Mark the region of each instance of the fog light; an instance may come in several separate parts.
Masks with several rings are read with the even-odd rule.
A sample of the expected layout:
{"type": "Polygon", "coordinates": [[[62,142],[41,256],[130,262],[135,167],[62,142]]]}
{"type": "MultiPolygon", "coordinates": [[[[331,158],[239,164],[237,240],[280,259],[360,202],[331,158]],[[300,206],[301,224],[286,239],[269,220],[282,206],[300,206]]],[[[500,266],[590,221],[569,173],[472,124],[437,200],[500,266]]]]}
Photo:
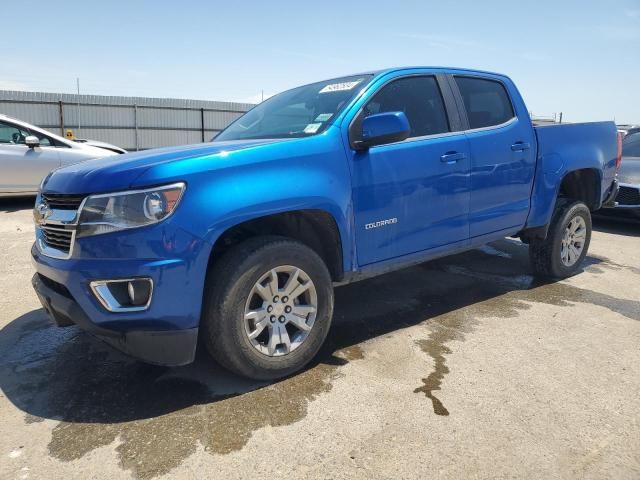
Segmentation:
{"type": "Polygon", "coordinates": [[[151,284],[150,280],[146,279],[140,280],[133,280],[128,282],[127,287],[129,299],[131,305],[136,306],[146,305],[150,299],[151,291],[151,284]]]}
{"type": "Polygon", "coordinates": [[[139,311],[147,309],[150,305],[153,291],[153,281],[149,278],[138,278],[134,279],[126,279],[94,281],[90,283],[91,288],[98,301],[101,303],[104,308],[112,312],[128,312],[139,311]]]}

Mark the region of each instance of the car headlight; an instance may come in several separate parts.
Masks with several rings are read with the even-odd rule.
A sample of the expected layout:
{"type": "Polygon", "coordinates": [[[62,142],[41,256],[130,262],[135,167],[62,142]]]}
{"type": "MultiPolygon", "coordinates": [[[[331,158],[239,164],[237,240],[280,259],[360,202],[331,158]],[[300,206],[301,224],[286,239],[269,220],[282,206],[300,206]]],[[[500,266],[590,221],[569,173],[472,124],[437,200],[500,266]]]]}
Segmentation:
{"type": "Polygon", "coordinates": [[[174,184],[142,190],[95,195],[89,197],[84,201],[81,212],[76,237],[83,237],[107,233],[154,224],[166,219],[176,209],[185,189],[185,183],[176,183],[174,184]]]}

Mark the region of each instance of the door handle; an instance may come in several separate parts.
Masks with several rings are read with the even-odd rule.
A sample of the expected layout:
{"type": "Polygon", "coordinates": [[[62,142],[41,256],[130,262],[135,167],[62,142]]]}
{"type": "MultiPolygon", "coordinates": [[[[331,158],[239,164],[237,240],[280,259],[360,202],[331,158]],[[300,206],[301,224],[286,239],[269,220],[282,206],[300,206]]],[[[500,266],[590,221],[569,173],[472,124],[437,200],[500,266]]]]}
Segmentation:
{"type": "Polygon", "coordinates": [[[448,152],[440,157],[441,162],[449,164],[453,164],[457,162],[466,158],[466,156],[464,153],[454,152],[448,152]]]}
{"type": "Polygon", "coordinates": [[[531,147],[529,143],[521,142],[517,142],[512,145],[511,146],[511,150],[515,152],[518,152],[527,150],[531,147]]]}

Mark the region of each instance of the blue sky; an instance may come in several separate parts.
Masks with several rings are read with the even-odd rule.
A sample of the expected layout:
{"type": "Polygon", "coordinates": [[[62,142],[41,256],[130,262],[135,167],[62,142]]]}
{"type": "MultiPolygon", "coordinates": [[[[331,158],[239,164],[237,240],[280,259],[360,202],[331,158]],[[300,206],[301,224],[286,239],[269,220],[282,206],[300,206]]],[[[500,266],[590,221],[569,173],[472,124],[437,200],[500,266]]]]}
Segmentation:
{"type": "Polygon", "coordinates": [[[479,68],[507,73],[518,83],[530,111],[540,116],[562,111],[569,122],[608,119],[640,123],[640,0],[580,1],[468,1],[444,2],[422,1],[281,1],[261,2],[185,0],[175,1],[67,1],[23,1],[10,22],[5,17],[2,28],[5,48],[0,68],[0,89],[74,92],[76,76],[80,78],[81,93],[250,101],[258,98],[262,90],[268,95],[303,83],[366,70],[405,65],[439,65],[479,68]]]}

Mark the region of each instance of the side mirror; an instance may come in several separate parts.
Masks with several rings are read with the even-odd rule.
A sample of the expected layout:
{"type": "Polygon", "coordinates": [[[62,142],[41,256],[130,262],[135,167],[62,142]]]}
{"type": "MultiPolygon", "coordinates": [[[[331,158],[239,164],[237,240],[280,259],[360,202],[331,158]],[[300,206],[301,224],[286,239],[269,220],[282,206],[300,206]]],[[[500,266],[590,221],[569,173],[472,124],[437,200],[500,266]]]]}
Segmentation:
{"type": "Polygon", "coordinates": [[[30,148],[34,148],[39,146],[40,144],[39,138],[35,136],[31,135],[26,137],[25,138],[25,145],[29,147],[30,148]]]}
{"type": "Polygon", "coordinates": [[[373,146],[404,141],[410,134],[410,127],[409,122],[406,116],[403,112],[388,112],[371,115],[363,119],[361,137],[359,140],[354,141],[354,147],[359,150],[367,149],[373,146]]]}

